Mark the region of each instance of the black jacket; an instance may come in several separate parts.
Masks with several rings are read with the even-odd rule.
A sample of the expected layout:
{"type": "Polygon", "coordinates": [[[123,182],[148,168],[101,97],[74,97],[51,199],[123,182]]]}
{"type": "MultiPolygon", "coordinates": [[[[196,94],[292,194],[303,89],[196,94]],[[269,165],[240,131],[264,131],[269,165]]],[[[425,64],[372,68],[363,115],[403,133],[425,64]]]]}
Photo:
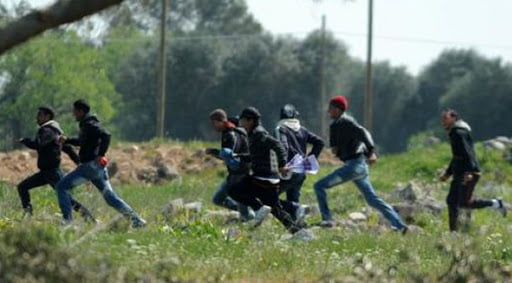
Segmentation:
{"type": "Polygon", "coordinates": [[[98,119],[95,116],[89,115],[79,122],[79,126],[80,130],[78,138],[69,138],[65,143],[80,147],[79,155],[81,164],[94,160],[98,157],[105,156],[110,144],[111,136],[109,132],[103,127],[98,119]]]}
{"type": "Polygon", "coordinates": [[[293,127],[290,125],[286,125],[286,123],[281,123],[276,129],[276,138],[280,141],[284,148],[287,153],[288,161],[290,161],[297,153],[304,157],[306,156],[313,155],[318,158],[321,152],[324,147],[324,142],[321,138],[300,125],[299,121],[295,119],[287,119],[292,123],[293,127]],[[307,154],[307,145],[310,144],[313,146],[309,154],[307,154]]]}
{"type": "Polygon", "coordinates": [[[249,154],[253,176],[266,178],[279,179],[279,168],[285,167],[287,158],[285,149],[284,148],[279,141],[272,136],[261,126],[258,126],[249,133],[249,146],[250,156],[249,154]]]}
{"type": "Polygon", "coordinates": [[[39,129],[34,140],[27,138],[22,139],[21,143],[27,147],[36,150],[38,154],[37,166],[41,171],[56,169],[60,167],[61,161],[61,151],[64,151],[77,165],[79,162],[79,157],[70,145],[65,145],[61,146],[57,138],[64,133],[57,122],[52,120],[42,125],[39,129]]]}
{"type": "Polygon", "coordinates": [[[355,119],[347,114],[344,114],[339,118],[331,123],[330,128],[330,146],[336,149],[335,155],[341,160],[345,161],[357,158],[364,154],[368,157],[373,153],[375,148],[373,140],[370,134],[366,129],[359,125],[355,119]]]}
{"type": "Polygon", "coordinates": [[[452,175],[463,176],[467,172],[479,172],[479,166],[474,149],[473,141],[471,135],[471,129],[467,123],[461,120],[458,120],[449,132],[452,155],[452,159],[446,171],[446,175],[452,175]]]}
{"type": "MultiPolygon", "coordinates": [[[[222,132],[221,144],[221,148],[228,148],[232,150],[233,156],[241,158],[241,164],[236,169],[226,166],[230,174],[248,174],[250,169],[249,158],[249,143],[247,134],[243,128],[228,127],[227,129],[222,132]]],[[[217,158],[222,159],[220,156],[220,151],[217,149],[209,149],[208,151],[217,158]]]]}

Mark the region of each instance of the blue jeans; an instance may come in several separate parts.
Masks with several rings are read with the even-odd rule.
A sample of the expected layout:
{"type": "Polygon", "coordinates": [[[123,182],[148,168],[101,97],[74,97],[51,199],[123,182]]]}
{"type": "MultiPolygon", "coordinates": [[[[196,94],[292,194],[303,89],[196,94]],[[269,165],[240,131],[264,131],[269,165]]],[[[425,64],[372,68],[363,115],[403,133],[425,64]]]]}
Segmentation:
{"type": "Polygon", "coordinates": [[[65,221],[72,221],[71,207],[72,209],[70,190],[75,187],[91,181],[96,188],[102,193],[103,197],[107,203],[109,205],[124,215],[130,218],[133,223],[141,220],[138,214],[115,193],[109,181],[107,169],[103,167],[95,161],[92,161],[79,165],[76,169],[65,176],[60,180],[56,186],[59,205],[65,221]]]}
{"type": "Polygon", "coordinates": [[[213,197],[212,202],[216,205],[221,206],[227,208],[231,210],[239,211],[243,219],[250,219],[249,212],[249,208],[246,206],[238,203],[228,196],[229,192],[232,188],[235,185],[242,181],[246,176],[245,174],[238,175],[234,175],[230,174],[222,184],[218,188],[213,197]]]}
{"type": "Polygon", "coordinates": [[[381,212],[384,216],[391,224],[393,228],[402,229],[406,227],[406,225],[394,209],[377,196],[369,180],[369,168],[364,157],[359,158],[346,161],[344,166],[338,169],[315,183],[314,188],[317,198],[319,207],[323,220],[333,220],[328,206],[326,190],[349,181],[353,181],[369,205],[381,212]]]}

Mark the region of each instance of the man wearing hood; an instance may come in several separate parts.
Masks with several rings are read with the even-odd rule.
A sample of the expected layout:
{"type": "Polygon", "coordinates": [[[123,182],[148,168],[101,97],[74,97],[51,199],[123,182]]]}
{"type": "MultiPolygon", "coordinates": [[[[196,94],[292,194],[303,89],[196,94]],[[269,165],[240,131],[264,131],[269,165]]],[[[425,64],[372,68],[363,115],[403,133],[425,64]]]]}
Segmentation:
{"type": "Polygon", "coordinates": [[[496,199],[486,200],[474,198],[473,193],[476,185],[480,178],[480,171],[471,135],[471,128],[466,122],[462,120],[457,112],[452,109],[445,109],[441,115],[441,121],[444,128],[448,132],[451,146],[452,158],[448,167],[440,178],[441,181],[446,181],[453,175],[447,200],[449,215],[449,227],[451,231],[456,231],[458,227],[458,217],[461,208],[470,209],[479,209],[489,207],[497,208],[505,218],[507,211],[501,199],[496,199]]]}
{"type": "Polygon", "coordinates": [[[374,151],[375,148],[373,140],[369,132],[364,128],[358,124],[354,118],[346,114],[348,107],[348,101],[346,97],[342,96],[336,96],[330,100],[328,113],[333,121],[330,127],[330,143],[332,151],[345,165],[315,183],[314,188],[322,218],[321,226],[326,227],[332,227],[334,224],[327,201],[327,190],[338,185],[351,181],[355,184],[369,205],[379,211],[390,223],[394,230],[406,233],[408,228],[394,209],[380,197],[376,193],[369,179],[369,164],[372,165],[377,161],[377,156],[374,151]]]}
{"type": "MultiPolygon", "coordinates": [[[[285,104],[280,111],[280,120],[275,131],[276,138],[280,141],[287,153],[287,162],[289,162],[298,154],[304,158],[310,155],[314,155],[317,160],[324,146],[324,142],[321,138],[302,126],[299,119],[299,113],[293,104],[285,104]],[[313,145],[311,151],[307,154],[307,144],[313,145]]],[[[286,192],[286,200],[289,201],[282,204],[284,205],[287,203],[298,204],[300,197],[300,190],[307,176],[302,173],[292,173],[289,177],[282,180],[280,186],[280,193],[286,192]]],[[[292,207],[284,207],[291,215],[299,218],[303,217],[301,214],[306,212],[305,206],[296,206],[292,207]]]]}
{"type": "Polygon", "coordinates": [[[240,116],[240,125],[247,131],[249,139],[249,155],[244,158],[244,161],[251,163],[252,175],[248,176],[230,190],[229,194],[235,200],[240,203],[251,207],[255,212],[254,227],[260,226],[268,214],[271,213],[292,233],[297,232],[300,228],[283,208],[279,198],[279,192],[280,174],[286,174],[288,171],[286,167],[286,153],[280,142],[267,132],[261,125],[261,114],[255,107],[248,107],[243,110],[240,116]]]}
{"type": "Polygon", "coordinates": [[[102,194],[106,203],[131,220],[132,227],[137,228],[145,226],[145,221],[125,202],[119,197],[113,189],[110,183],[107,170],[108,159],[105,156],[110,144],[111,135],[101,124],[97,117],[90,114],[90,106],[83,100],[76,100],[73,105],[73,113],[76,119],[79,123],[80,133],[78,138],[69,138],[61,135],[59,139],[61,143],[80,147],[79,155],[80,161],[80,165],[73,171],[65,176],[57,185],[57,191],[59,204],[66,224],[72,222],[71,207],[71,197],[69,191],[73,188],[89,181],[93,183],[102,194]]]}
{"type": "MultiPolygon", "coordinates": [[[[37,165],[40,171],[22,181],[17,187],[22,206],[27,216],[32,216],[33,212],[29,191],[34,188],[49,185],[54,188],[63,176],[63,172],[60,168],[61,160],[61,151],[65,152],[75,164],[79,164],[79,157],[70,145],[62,145],[58,142],[58,138],[63,132],[58,122],[53,120],[55,115],[53,110],[49,107],[38,107],[37,122],[39,126],[35,139],[25,138],[20,139],[19,142],[29,148],[37,151],[38,154],[37,165]]],[[[85,207],[71,197],[71,205],[73,209],[81,214],[86,220],[95,221],[93,217],[85,207]]]]}

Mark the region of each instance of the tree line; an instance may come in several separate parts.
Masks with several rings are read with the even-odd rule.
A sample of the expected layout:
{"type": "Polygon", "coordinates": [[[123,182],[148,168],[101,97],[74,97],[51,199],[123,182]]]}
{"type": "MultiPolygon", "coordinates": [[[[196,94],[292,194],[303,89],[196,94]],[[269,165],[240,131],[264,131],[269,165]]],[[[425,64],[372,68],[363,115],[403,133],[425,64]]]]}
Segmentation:
{"type": "MultiPolygon", "coordinates": [[[[328,119],[322,108],[327,102],[320,99],[320,73],[323,65],[327,97],[342,93],[350,99],[350,113],[362,121],[365,77],[364,62],[351,56],[344,42],[328,31],[323,42],[321,31],[314,31],[303,38],[268,34],[248,11],[244,0],[172,1],[168,19],[169,41],[167,56],[167,97],[165,129],[166,137],[183,140],[217,138],[209,128],[208,113],[219,106],[234,115],[249,104],[262,110],[264,126],[271,130],[279,117],[279,107],[290,102],[299,109],[303,123],[313,131],[319,132],[322,119],[328,119]],[[322,66],[322,48],[326,54],[322,66]]],[[[152,139],[155,135],[157,83],[159,1],[126,1],[120,6],[100,13],[97,17],[52,31],[0,57],[0,150],[13,149],[17,138],[33,134],[35,127],[35,113],[38,105],[49,105],[56,109],[66,132],[77,131],[69,113],[71,101],[79,97],[89,100],[94,110],[111,128],[120,140],[143,141],[152,139]],[[99,25],[103,32],[96,32],[99,25]]],[[[471,49],[446,49],[416,76],[409,73],[405,67],[395,66],[386,61],[374,62],[374,136],[381,152],[395,152],[406,150],[409,138],[424,131],[440,134],[439,111],[448,106],[457,109],[474,128],[475,138],[482,139],[510,133],[512,126],[508,121],[512,118],[508,108],[512,101],[512,66],[498,58],[488,58],[471,49]]],[[[12,16],[12,11],[0,8],[0,27],[12,16]]]]}

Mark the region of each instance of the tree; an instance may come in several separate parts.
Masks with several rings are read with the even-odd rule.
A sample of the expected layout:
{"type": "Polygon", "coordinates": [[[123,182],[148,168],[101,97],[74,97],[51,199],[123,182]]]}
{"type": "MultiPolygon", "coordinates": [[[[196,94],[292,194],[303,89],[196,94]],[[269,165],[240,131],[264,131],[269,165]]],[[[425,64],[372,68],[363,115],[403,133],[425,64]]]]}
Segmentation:
{"type": "Polygon", "coordinates": [[[93,48],[86,45],[73,33],[53,32],[18,49],[4,57],[0,63],[0,69],[7,73],[8,81],[0,95],[0,127],[5,136],[14,139],[33,134],[35,126],[35,114],[38,107],[42,105],[49,105],[56,109],[59,114],[58,120],[62,122],[64,130],[70,133],[76,132],[76,126],[70,114],[72,102],[76,99],[81,98],[87,99],[91,104],[95,112],[99,114],[101,119],[108,123],[115,114],[113,105],[119,103],[119,97],[107,76],[99,56],[93,48]]]}

